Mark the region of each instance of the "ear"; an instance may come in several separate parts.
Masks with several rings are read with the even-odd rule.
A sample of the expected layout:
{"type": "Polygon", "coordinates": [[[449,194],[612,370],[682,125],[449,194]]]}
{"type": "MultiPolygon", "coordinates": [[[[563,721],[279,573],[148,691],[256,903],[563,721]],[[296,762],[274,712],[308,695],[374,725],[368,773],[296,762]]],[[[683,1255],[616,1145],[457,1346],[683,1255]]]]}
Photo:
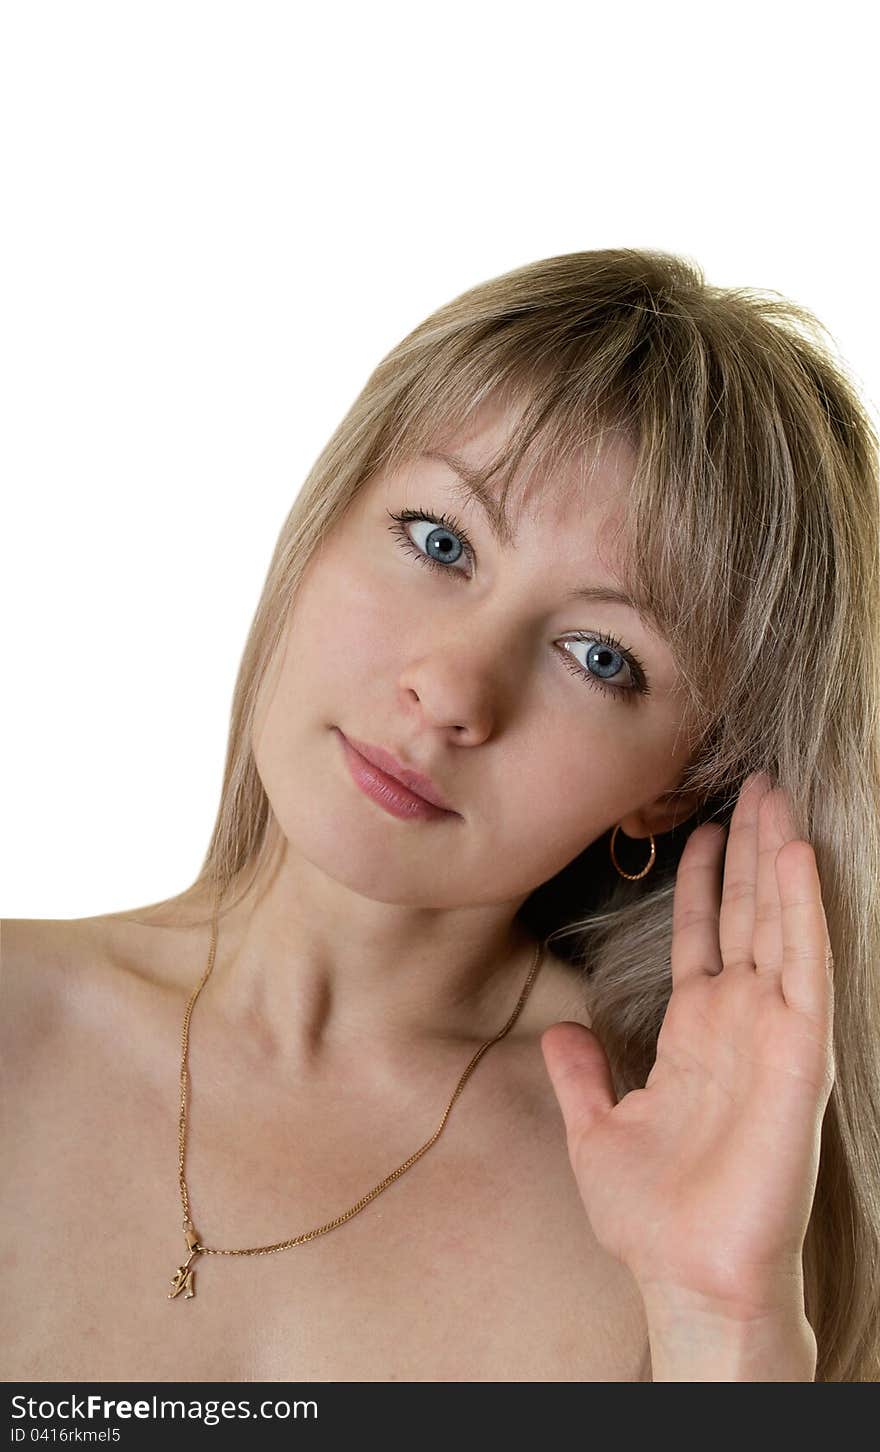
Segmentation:
{"type": "Polygon", "coordinates": [[[683,794],[670,792],[663,794],[650,803],[620,820],[621,831],[630,838],[646,838],[651,835],[660,835],[685,823],[699,807],[700,799],[697,793],[683,794]]]}

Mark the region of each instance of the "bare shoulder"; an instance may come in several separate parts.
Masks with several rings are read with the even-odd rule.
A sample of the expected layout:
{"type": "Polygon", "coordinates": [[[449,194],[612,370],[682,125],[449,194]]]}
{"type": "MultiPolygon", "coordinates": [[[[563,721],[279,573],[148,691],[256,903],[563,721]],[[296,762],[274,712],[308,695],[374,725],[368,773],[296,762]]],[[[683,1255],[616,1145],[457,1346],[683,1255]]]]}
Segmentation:
{"type": "MultiPolygon", "coordinates": [[[[509,1112],[504,1124],[505,1164],[517,1185],[522,1220],[536,1226],[551,1217],[555,1232],[548,1241],[532,1234],[529,1249],[536,1275],[532,1295],[532,1312],[554,1317],[566,1354],[566,1373],[576,1380],[585,1350],[603,1336],[606,1350],[613,1351],[609,1363],[625,1370],[625,1380],[652,1381],[652,1367],[643,1300],[630,1273],[599,1247],[590,1227],[570,1164],[562,1114],[539,1047],[545,1029],[562,1020],[593,1026],[589,980],[582,970],[548,951],[534,989],[528,1020],[505,1068],[501,1057],[487,1067],[486,1081],[494,1074],[506,1093],[498,1096],[509,1112]]],[[[484,1145],[483,1162],[492,1165],[491,1151],[484,1145]]]]}
{"type": "Polygon", "coordinates": [[[19,1060],[29,1057],[63,1030],[112,1021],[115,1009],[139,987],[145,989],[151,976],[169,988],[173,979],[170,968],[174,955],[161,956],[154,940],[146,952],[147,941],[158,937],[146,923],[139,927],[136,912],[67,919],[4,919],[0,924],[0,1000],[0,1035],[5,1053],[19,1060]]]}
{"type": "Polygon", "coordinates": [[[15,1050],[30,1053],[43,1040],[51,1037],[61,1020],[75,1007],[84,958],[82,947],[84,937],[83,920],[5,919],[0,924],[0,958],[2,962],[2,1008],[0,1027],[5,1055],[15,1050]]]}
{"type": "Polygon", "coordinates": [[[540,1043],[544,1031],[559,1021],[570,1021],[592,1028],[588,979],[582,971],[554,953],[548,946],[545,950],[541,967],[516,1027],[511,1035],[507,1057],[518,1063],[539,1093],[539,1097],[549,1104],[551,1115],[556,1112],[556,1103],[545,1068],[540,1043]]]}
{"type": "Polygon", "coordinates": [[[546,1019],[545,1027],[562,1020],[575,1021],[591,1028],[588,984],[584,973],[548,948],[545,953],[544,962],[534,989],[534,1023],[546,1019]]]}

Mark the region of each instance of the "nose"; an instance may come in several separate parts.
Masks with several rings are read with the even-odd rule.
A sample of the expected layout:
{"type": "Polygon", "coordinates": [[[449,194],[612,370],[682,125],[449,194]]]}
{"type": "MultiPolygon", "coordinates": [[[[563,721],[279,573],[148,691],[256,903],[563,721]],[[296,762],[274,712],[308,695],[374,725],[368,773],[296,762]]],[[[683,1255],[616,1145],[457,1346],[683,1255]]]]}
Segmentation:
{"type": "Polygon", "coordinates": [[[409,662],[400,674],[399,685],[405,708],[410,711],[419,711],[425,724],[450,731],[458,744],[478,744],[490,735],[496,723],[499,710],[499,683],[497,679],[497,643],[490,662],[488,652],[480,648],[479,641],[452,641],[425,652],[409,662]]]}

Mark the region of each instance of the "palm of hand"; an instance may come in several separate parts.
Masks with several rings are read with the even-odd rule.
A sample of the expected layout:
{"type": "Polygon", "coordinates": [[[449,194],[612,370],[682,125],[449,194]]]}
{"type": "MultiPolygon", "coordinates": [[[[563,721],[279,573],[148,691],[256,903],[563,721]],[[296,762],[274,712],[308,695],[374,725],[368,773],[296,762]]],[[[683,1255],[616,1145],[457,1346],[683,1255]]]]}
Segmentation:
{"type": "Polygon", "coordinates": [[[630,1269],[643,1291],[655,1286],[680,1289],[735,1315],[761,1314],[780,1300],[801,1273],[801,1254],[816,1185],[822,1120],[834,1077],[832,1038],[833,995],[827,929],[813,850],[794,835],[783,792],[768,791],[765,777],[750,777],[742,789],[727,835],[716,824],[699,827],[686,844],[676,879],[671,960],[673,986],[647,1085],[615,1103],[607,1060],[596,1036],[576,1023],[554,1024],[542,1037],[545,1060],[564,1117],[572,1168],[596,1239],[630,1269]]]}

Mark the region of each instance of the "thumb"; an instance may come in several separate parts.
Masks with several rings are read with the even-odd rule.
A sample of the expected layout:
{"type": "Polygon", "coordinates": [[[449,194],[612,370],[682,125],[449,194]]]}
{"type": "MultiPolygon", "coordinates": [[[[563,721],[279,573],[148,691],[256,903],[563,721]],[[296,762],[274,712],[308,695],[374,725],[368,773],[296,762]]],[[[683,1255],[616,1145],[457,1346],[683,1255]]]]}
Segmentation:
{"type": "Polygon", "coordinates": [[[542,1033],[540,1041],[546,1067],[564,1119],[569,1149],[601,1118],[617,1105],[608,1059],[597,1035],[585,1026],[573,1021],[562,1021],[551,1026],[542,1033]]]}

